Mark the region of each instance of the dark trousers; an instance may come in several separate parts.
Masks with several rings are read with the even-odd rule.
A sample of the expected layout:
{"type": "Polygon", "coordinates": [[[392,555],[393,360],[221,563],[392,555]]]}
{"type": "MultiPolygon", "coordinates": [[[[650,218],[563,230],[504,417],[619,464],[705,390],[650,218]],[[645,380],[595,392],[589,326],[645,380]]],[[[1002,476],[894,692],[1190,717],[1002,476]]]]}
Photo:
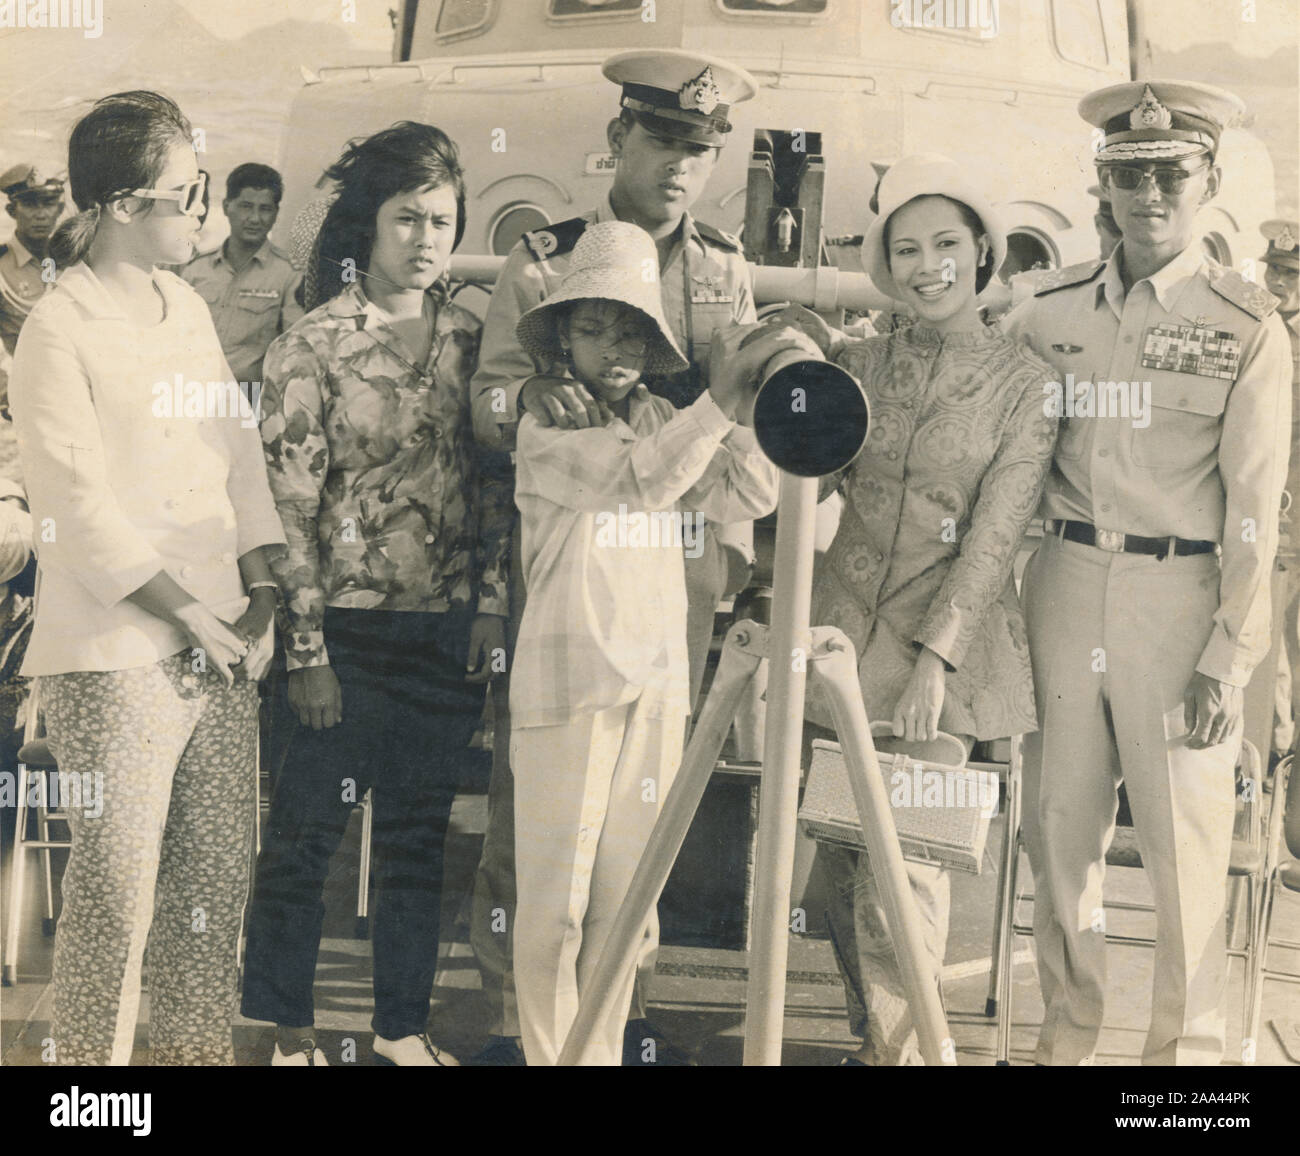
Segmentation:
{"type": "MultiPolygon", "coordinates": [[[[471,612],[459,609],[440,614],[327,608],[324,633],[331,663],[342,687],[342,723],[321,732],[297,725],[275,784],[249,912],[247,958],[242,1010],[245,1017],[301,1027],[314,1022],[312,991],[324,912],[322,896],[329,860],[342,839],[351,811],[372,787],[375,900],[372,912],[375,1012],[371,1027],[390,1040],[425,1031],[437,960],[444,842],[449,814],[484,702],[484,687],[464,682],[471,612]]],[[[282,682],[277,707],[289,711],[282,682]]]]}

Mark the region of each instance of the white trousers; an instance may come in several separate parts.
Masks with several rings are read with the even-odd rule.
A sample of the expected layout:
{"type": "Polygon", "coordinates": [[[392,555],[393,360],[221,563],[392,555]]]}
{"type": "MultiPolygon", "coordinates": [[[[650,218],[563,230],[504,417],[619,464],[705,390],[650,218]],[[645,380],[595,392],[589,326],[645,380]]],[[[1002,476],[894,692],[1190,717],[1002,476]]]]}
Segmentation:
{"type": "MultiPolygon", "coordinates": [[[[515,986],[524,1051],[529,1066],[554,1065],[575,1017],[579,1001],[622,903],[681,759],[686,716],[654,717],[655,698],[647,691],[635,702],[581,716],[567,724],[516,729],[511,736],[511,761],[515,778],[515,840],[518,901],[514,939],[515,986]]],[[[634,976],[632,969],[618,979],[618,997],[579,1060],[584,1065],[619,1065],[634,976]]],[[[658,922],[652,909],[641,954],[657,946],[658,922]]]]}
{"type": "Polygon", "coordinates": [[[1045,1013],[1036,1059],[1044,1064],[1077,1064],[1093,1057],[1103,1020],[1106,970],[1102,892],[1104,856],[1114,834],[1118,783],[1125,782],[1143,863],[1153,891],[1157,924],[1151,1021],[1142,1056],[1144,1064],[1217,1064],[1223,1056],[1225,1024],[1222,1005],[1227,971],[1225,926],[1226,884],[1234,816],[1234,768],[1241,735],[1205,750],[1188,748],[1183,695],[1211,631],[1219,594],[1218,564],[1212,553],[1158,560],[1150,556],[1119,554],[1048,537],[1026,568],[1023,594],[1041,730],[1024,738],[1024,832],[1035,880],[1035,941],[1045,1013]]]}

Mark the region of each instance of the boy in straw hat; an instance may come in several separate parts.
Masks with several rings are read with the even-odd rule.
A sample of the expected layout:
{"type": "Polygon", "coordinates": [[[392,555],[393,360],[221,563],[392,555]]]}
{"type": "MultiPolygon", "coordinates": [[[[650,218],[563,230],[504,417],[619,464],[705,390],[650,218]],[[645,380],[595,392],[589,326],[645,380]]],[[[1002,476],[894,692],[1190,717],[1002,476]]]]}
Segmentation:
{"type": "MultiPolygon", "coordinates": [[[[522,516],[522,564],[528,592],[510,683],[511,763],[514,771],[518,912],[514,938],[516,994],[527,1063],[554,1065],[577,1010],[580,994],[618,912],[678,765],[689,706],[684,553],[698,547],[701,516],[723,523],[762,516],[776,505],[777,471],[760,452],[749,424],[753,393],[737,374],[713,374],[708,392],[682,411],[645,389],[641,374],[676,371],[687,365],[663,316],[655,242],[636,225],[614,221],[591,224],[577,241],[567,275],[555,293],[519,318],[517,336],[526,353],[580,381],[610,418],[607,425],[564,431],[525,415],[518,432],[516,501],[522,516]]],[[[622,976],[619,999],[578,1062],[593,1065],[619,1065],[633,976],[622,976]]],[[[764,335],[739,356],[760,365],[774,339],[764,335]]],[[[658,940],[654,916],[645,930],[648,942],[658,940]]]]}

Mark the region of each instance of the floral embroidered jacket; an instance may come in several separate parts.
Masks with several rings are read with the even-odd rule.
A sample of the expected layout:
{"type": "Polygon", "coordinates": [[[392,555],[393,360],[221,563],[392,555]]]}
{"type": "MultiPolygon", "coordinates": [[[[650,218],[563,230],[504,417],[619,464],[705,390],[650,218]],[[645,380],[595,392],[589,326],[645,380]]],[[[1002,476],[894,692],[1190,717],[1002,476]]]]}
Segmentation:
{"type": "Polygon", "coordinates": [[[271,345],[265,361],[261,427],[270,483],[289,543],[289,556],[273,565],[286,606],[282,624],[288,669],[329,663],[323,631],[324,606],[438,612],[457,604],[475,606],[478,612],[506,615],[508,553],[514,515],[508,457],[476,447],[470,421],[469,382],[475,368],[481,324],[471,313],[440,300],[429,358],[416,372],[414,355],[371,305],[359,285],[353,285],[306,316],[271,345]]]}
{"type": "MultiPolygon", "coordinates": [[[[941,729],[988,740],[1037,729],[1024,621],[1012,574],[1016,553],[1039,498],[1055,445],[1058,421],[1045,410],[1043,387],[1054,371],[1025,346],[1006,337],[997,326],[946,336],[916,324],[890,334],[847,344],[836,361],[862,383],[869,397],[871,417],[867,446],[845,474],[822,479],[823,497],[843,477],[845,503],[837,533],[815,576],[811,622],[840,627],[855,645],[868,717],[889,720],[924,644],[942,656],[948,671],[941,729]]],[[[822,725],[831,723],[824,703],[810,694],[807,716],[822,725]]]]}

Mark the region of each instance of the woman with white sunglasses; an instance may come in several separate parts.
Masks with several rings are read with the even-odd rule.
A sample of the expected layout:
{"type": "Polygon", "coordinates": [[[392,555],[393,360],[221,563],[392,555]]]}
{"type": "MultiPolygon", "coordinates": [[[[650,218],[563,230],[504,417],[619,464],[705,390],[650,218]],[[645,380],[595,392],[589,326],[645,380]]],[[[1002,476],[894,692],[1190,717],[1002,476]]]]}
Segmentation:
{"type": "Polygon", "coordinates": [[[149,944],[151,1046],[153,1064],[231,1064],[237,940],[248,882],[257,730],[257,683],[270,661],[276,588],[265,557],[286,541],[268,487],[259,433],[230,374],[205,303],[190,286],[157,266],[186,261],[192,250],[203,193],[187,120],[174,103],[157,93],[138,91],[104,97],[73,128],[69,149],[70,190],[80,212],[57,230],[49,250],[62,271],[57,286],[32,311],[18,343],[9,390],[33,519],[39,570],[34,627],[22,673],[38,677],[49,741],[61,771],[98,784],[95,808],[69,808],[72,843],[55,946],[52,1060],[62,1064],[127,1064],[132,1051],[145,943],[149,944]]]}

